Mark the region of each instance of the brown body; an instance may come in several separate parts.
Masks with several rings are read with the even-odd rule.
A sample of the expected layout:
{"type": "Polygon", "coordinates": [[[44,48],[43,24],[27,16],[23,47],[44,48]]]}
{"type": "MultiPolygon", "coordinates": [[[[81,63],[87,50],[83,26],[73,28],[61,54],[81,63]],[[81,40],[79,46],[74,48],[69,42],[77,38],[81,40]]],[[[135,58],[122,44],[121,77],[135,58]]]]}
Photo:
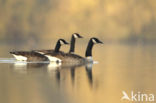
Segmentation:
{"type": "Polygon", "coordinates": [[[18,55],[21,56],[19,55],[26,57],[28,62],[33,61],[49,61],[48,58],[41,54],[33,51],[32,52],[24,51],[16,51],[12,52],[9,52],[12,54],[18,56],[18,55]]]}
{"type": "Polygon", "coordinates": [[[62,61],[62,64],[66,64],[71,65],[69,64],[74,65],[80,65],[85,64],[86,59],[78,55],[74,54],[61,52],[57,53],[53,52],[53,53],[46,54],[45,57],[47,55],[58,58],[59,59],[62,61]]]}

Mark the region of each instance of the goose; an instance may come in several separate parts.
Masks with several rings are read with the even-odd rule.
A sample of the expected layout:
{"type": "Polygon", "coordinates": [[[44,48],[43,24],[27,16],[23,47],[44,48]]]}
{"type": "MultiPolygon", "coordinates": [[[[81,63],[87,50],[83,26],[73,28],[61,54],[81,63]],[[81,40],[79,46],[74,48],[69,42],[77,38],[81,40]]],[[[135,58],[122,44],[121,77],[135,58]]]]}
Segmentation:
{"type": "MultiPolygon", "coordinates": [[[[93,62],[92,55],[92,51],[94,44],[103,44],[103,42],[101,42],[98,38],[92,37],[93,38],[89,38],[91,39],[89,40],[85,55],[87,57],[85,58],[76,54],[68,53],[59,53],[55,54],[49,53],[44,55],[47,56],[48,58],[52,57],[55,57],[61,60],[61,62],[65,65],[69,65],[67,66],[72,65],[81,65],[89,62],[93,62]]],[[[49,60],[51,61],[50,58],[49,60]]]]}
{"type": "MultiPolygon", "coordinates": [[[[16,60],[21,61],[49,61],[49,59],[41,53],[36,51],[13,51],[9,53],[12,54],[15,58],[16,60]]],[[[61,52],[59,53],[64,53],[60,51],[59,52],[61,45],[66,44],[70,44],[63,39],[59,39],[57,42],[57,43],[54,50],[50,50],[46,52],[50,52],[49,51],[54,53],[55,54],[61,52]]],[[[60,59],[53,57],[50,58],[53,59],[56,61],[62,61],[60,59]]]]}

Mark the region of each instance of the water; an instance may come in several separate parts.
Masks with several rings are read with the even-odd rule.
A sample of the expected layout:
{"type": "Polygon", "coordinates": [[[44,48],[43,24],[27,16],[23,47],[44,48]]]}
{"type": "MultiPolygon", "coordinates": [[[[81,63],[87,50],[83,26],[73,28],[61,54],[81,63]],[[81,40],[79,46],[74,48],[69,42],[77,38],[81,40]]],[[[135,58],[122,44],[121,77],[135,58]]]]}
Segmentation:
{"type": "MultiPolygon", "coordinates": [[[[10,50],[7,48],[1,49],[0,57],[1,55],[0,64],[0,102],[3,103],[120,103],[125,101],[121,101],[122,91],[126,91],[128,94],[132,91],[146,93],[152,93],[156,95],[156,84],[155,80],[156,76],[156,45],[128,45],[110,44],[106,44],[102,46],[98,46],[94,47],[93,55],[94,59],[99,62],[91,66],[92,65],[78,67],[64,68],[56,67],[56,68],[52,66],[48,67],[46,63],[37,64],[33,63],[24,64],[20,65],[20,63],[16,62],[8,52],[10,50]]],[[[83,50],[78,50],[77,48],[77,53],[83,55],[83,50]]],[[[81,45],[76,46],[81,48],[81,45]]]]}

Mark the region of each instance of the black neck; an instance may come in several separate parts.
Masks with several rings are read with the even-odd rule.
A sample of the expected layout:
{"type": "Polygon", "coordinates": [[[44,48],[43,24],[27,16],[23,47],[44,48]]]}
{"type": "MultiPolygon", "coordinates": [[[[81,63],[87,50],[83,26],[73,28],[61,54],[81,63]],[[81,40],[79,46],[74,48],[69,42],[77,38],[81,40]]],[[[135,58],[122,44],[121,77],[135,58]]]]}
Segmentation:
{"type": "Polygon", "coordinates": [[[90,40],[87,47],[85,56],[88,57],[88,56],[92,56],[92,49],[94,44],[93,44],[92,40],[90,40]]]}
{"type": "Polygon", "coordinates": [[[60,42],[58,41],[56,45],[54,50],[55,52],[59,52],[59,50],[61,46],[60,42]]]}
{"type": "Polygon", "coordinates": [[[70,53],[74,52],[75,48],[75,39],[73,35],[72,35],[70,44],[70,48],[69,53],[70,53]]]}

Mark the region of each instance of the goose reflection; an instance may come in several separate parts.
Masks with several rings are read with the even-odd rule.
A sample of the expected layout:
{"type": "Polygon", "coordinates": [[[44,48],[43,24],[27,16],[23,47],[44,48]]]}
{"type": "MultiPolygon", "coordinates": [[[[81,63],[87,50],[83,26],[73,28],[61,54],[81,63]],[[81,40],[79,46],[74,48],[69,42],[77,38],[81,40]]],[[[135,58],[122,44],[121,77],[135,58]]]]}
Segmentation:
{"type": "MultiPolygon", "coordinates": [[[[27,72],[27,64],[25,63],[19,62],[15,62],[14,64],[13,62],[13,67],[14,71],[15,71],[22,74],[26,74],[27,72]]],[[[12,66],[11,67],[12,69],[12,66]]]]}
{"type": "Polygon", "coordinates": [[[85,66],[85,67],[87,75],[89,82],[89,83],[91,86],[91,88],[93,84],[93,80],[92,71],[93,63],[90,63],[85,66]]]}
{"type": "Polygon", "coordinates": [[[45,69],[45,71],[48,64],[47,62],[31,62],[19,61],[15,61],[11,63],[13,63],[13,66],[12,65],[11,68],[13,67],[14,70],[15,71],[19,73],[23,73],[27,74],[29,72],[27,71],[32,71],[32,69],[45,69]]]}
{"type": "Polygon", "coordinates": [[[75,67],[73,67],[70,69],[71,75],[72,84],[74,85],[75,77],[75,67]]]}
{"type": "Polygon", "coordinates": [[[70,71],[70,76],[71,74],[70,78],[71,76],[72,85],[74,85],[75,81],[76,68],[77,70],[80,67],[84,67],[86,71],[86,76],[87,74],[88,81],[91,87],[92,87],[93,82],[92,69],[93,63],[89,63],[84,65],[73,65],[69,64],[65,63],[67,64],[62,63],[61,65],[61,63],[53,62],[45,63],[47,62],[43,63],[45,62],[40,63],[36,62],[38,63],[20,62],[14,62],[14,70],[15,70],[21,73],[27,73],[27,72],[32,70],[30,69],[42,69],[47,72],[50,76],[54,77],[58,85],[60,85],[61,79],[61,69],[71,70],[70,71]]]}
{"type": "Polygon", "coordinates": [[[61,78],[60,74],[60,70],[59,69],[55,71],[55,74],[57,75],[55,75],[58,86],[60,87],[60,79],[61,81],[60,77],[61,78]]]}
{"type": "Polygon", "coordinates": [[[62,64],[63,63],[57,62],[50,62],[47,66],[47,68],[49,72],[55,70],[60,69],[62,64]]]}
{"type": "Polygon", "coordinates": [[[56,78],[58,83],[60,82],[61,72],[60,74],[62,68],[63,69],[70,70],[72,82],[74,85],[75,75],[75,69],[79,67],[84,66],[83,64],[75,65],[74,65],[70,63],[60,63],[56,65],[52,64],[48,64],[52,66],[48,66],[48,71],[50,75],[55,75],[56,78]],[[56,74],[53,74],[54,73],[56,74]]]}
{"type": "Polygon", "coordinates": [[[23,74],[27,74],[27,63],[25,62],[13,60],[15,61],[12,62],[13,66],[12,64],[10,68],[13,68],[15,72],[17,72],[23,74]]]}
{"type": "Polygon", "coordinates": [[[74,66],[70,68],[70,72],[72,83],[73,86],[75,82],[75,70],[79,68],[78,67],[84,66],[85,68],[88,80],[90,86],[92,87],[93,82],[92,69],[93,63],[87,63],[89,64],[78,66],[74,66]]]}
{"type": "Polygon", "coordinates": [[[65,70],[65,68],[70,70],[70,72],[72,83],[74,86],[75,78],[75,70],[79,68],[80,67],[82,67],[86,65],[84,64],[77,64],[75,65],[74,63],[74,65],[71,63],[72,64],[68,63],[63,63],[61,66],[62,70],[64,68],[65,70]]]}

